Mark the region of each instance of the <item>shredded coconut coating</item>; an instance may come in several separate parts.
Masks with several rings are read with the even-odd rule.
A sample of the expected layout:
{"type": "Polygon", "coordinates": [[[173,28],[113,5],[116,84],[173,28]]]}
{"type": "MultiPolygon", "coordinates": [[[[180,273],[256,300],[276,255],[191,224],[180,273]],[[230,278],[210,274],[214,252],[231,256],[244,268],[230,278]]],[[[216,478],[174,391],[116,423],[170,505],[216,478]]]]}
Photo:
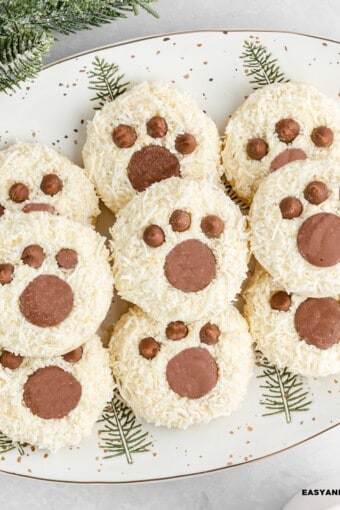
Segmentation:
{"type": "Polygon", "coordinates": [[[156,319],[177,316],[177,319],[186,321],[195,320],[213,311],[217,313],[225,309],[226,304],[234,299],[246,275],[248,254],[246,220],[236,205],[225,194],[222,189],[208,182],[176,178],[172,178],[155,184],[137,196],[118,213],[117,220],[111,230],[112,240],[111,245],[114,259],[113,268],[115,286],[119,294],[126,300],[136,304],[156,319]],[[189,239],[198,239],[211,249],[216,261],[216,276],[203,290],[196,292],[183,292],[173,287],[166,278],[164,268],[166,256],[177,244],[189,239]],[[207,215],[218,215],[224,222],[224,232],[217,238],[208,238],[201,229],[201,220],[207,215]],[[175,209],[183,209],[191,215],[191,227],[183,232],[173,232],[168,220],[175,209]],[[143,229],[152,224],[156,224],[164,230],[165,242],[157,248],[149,247],[143,240],[143,229]]]}
{"type": "Polygon", "coordinates": [[[158,82],[151,83],[142,82],[123,94],[113,101],[105,104],[101,111],[97,112],[93,120],[88,124],[87,133],[87,138],[83,151],[85,169],[105,204],[115,213],[128,202],[136,193],[127,176],[127,166],[133,154],[142,148],[149,145],[159,145],[165,147],[178,157],[180,164],[180,176],[200,179],[204,178],[217,181],[222,172],[219,160],[220,144],[219,135],[215,124],[200,108],[196,102],[185,92],[181,92],[166,83],[158,82]],[[121,149],[116,146],[112,139],[112,130],[120,124],[126,124],[132,126],[137,132],[137,139],[133,147],[121,149]],[[164,117],[168,125],[168,133],[162,138],[153,138],[147,134],[146,122],[155,115],[164,117]],[[175,147],[175,141],[178,134],[189,133],[195,137],[197,146],[193,153],[186,155],[179,154],[175,147]]]}
{"type": "Polygon", "coordinates": [[[340,159],[340,111],[338,103],[334,100],[318,91],[315,87],[308,84],[290,82],[281,84],[271,84],[251,94],[232,116],[226,127],[226,141],[222,156],[226,177],[240,197],[249,204],[261,181],[269,172],[271,161],[279,154],[287,148],[299,148],[305,151],[308,158],[315,160],[327,158],[340,159]],[[293,118],[300,126],[300,132],[293,142],[288,144],[280,141],[275,131],[275,124],[282,119],[293,118]],[[313,129],[319,126],[326,126],[332,129],[334,134],[334,142],[330,147],[320,148],[315,145],[310,137],[313,129]],[[250,159],[246,151],[247,142],[253,138],[263,138],[269,146],[268,154],[260,161],[250,159]]]}
{"type": "MultiPolygon", "coordinates": [[[[130,310],[117,322],[109,347],[112,370],[122,395],[138,417],[156,425],[184,429],[194,424],[208,422],[215,418],[228,415],[239,408],[246,393],[249,381],[253,371],[253,361],[252,340],[248,332],[246,322],[235,308],[229,304],[222,314],[213,313],[198,321],[188,324],[188,335],[184,339],[176,341],[167,339],[165,335],[166,321],[155,321],[136,306],[130,310]],[[200,347],[209,351],[216,361],[218,368],[218,381],[209,393],[198,399],[183,398],[171,390],[166,378],[166,368],[169,361],[181,351],[191,347],[200,347]],[[208,322],[216,324],[221,329],[221,334],[216,345],[200,344],[199,332],[202,326],[208,322]],[[148,360],[139,354],[139,343],[141,339],[151,336],[162,344],[160,350],[154,359],[148,360]]],[[[172,320],[177,320],[177,315],[173,315],[172,320]]]]}
{"type": "MultiPolygon", "coordinates": [[[[321,377],[326,376],[340,372],[340,342],[327,349],[320,349],[313,345],[309,345],[299,337],[294,325],[295,312],[298,307],[306,298],[295,294],[291,294],[292,304],[287,312],[274,310],[270,307],[270,298],[275,292],[284,290],[282,286],[271,278],[258,264],[244,295],[246,302],[244,313],[249,324],[251,333],[259,349],[270,362],[274,364],[280,369],[287,367],[290,372],[306,376],[321,377]]],[[[339,300],[340,296],[336,295],[335,299],[339,300]]]]}
{"type": "Polygon", "coordinates": [[[33,203],[46,203],[54,207],[57,213],[70,219],[84,223],[93,222],[99,213],[98,200],[93,186],[83,170],[71,162],[67,157],[48,147],[37,143],[18,143],[0,152],[0,204],[10,211],[21,211],[26,204],[33,203]],[[52,196],[44,194],[40,187],[42,178],[48,174],[57,174],[63,182],[63,187],[61,191],[52,196]],[[29,187],[29,198],[21,203],[16,203],[9,199],[9,190],[12,185],[19,182],[29,187]]]}
{"type": "Polygon", "coordinates": [[[90,434],[106,403],[111,397],[114,385],[109,364],[108,350],[103,347],[99,338],[95,335],[88,339],[83,346],[83,355],[81,360],[75,363],[67,362],[61,357],[33,358],[25,358],[19,368],[13,370],[0,366],[0,396],[1,400],[0,413],[0,430],[14,441],[23,442],[54,452],[65,446],[74,446],[90,434]],[[78,404],[66,417],[59,419],[43,419],[33,414],[23,401],[23,389],[28,376],[40,368],[46,367],[51,365],[56,366],[72,374],[80,383],[82,387],[82,394],[78,404]]]}
{"type": "Polygon", "coordinates": [[[45,212],[25,214],[20,212],[11,213],[6,211],[0,222],[0,263],[10,263],[15,267],[12,283],[0,285],[0,346],[14,353],[34,357],[59,355],[74,349],[86,338],[94,334],[104,319],[111,302],[113,291],[112,273],[108,260],[109,253],[105,245],[105,239],[94,231],[93,227],[77,223],[60,216],[55,216],[45,212]],[[19,305],[19,297],[30,282],[38,276],[43,274],[55,275],[69,284],[73,293],[74,303],[72,311],[64,321],[53,327],[39,327],[29,323],[21,313],[19,305]],[[39,244],[47,255],[40,268],[36,269],[23,263],[21,256],[24,248],[33,244],[39,244]],[[55,256],[61,248],[70,248],[76,250],[78,257],[78,263],[74,269],[63,269],[58,266],[55,256]]]}
{"type": "Polygon", "coordinates": [[[325,160],[317,161],[294,162],[271,174],[263,180],[254,198],[250,212],[251,238],[251,248],[258,262],[288,291],[311,297],[325,297],[340,293],[340,263],[330,267],[318,267],[311,264],[301,256],[297,244],[297,238],[298,230],[307,218],[322,212],[331,213],[340,216],[339,190],[340,186],[340,162],[325,160]],[[327,200],[318,205],[313,205],[304,198],[304,189],[308,183],[316,180],[326,183],[331,192],[327,200]],[[303,210],[300,216],[290,220],[282,218],[279,203],[284,197],[296,197],[302,202],[303,210]]]}

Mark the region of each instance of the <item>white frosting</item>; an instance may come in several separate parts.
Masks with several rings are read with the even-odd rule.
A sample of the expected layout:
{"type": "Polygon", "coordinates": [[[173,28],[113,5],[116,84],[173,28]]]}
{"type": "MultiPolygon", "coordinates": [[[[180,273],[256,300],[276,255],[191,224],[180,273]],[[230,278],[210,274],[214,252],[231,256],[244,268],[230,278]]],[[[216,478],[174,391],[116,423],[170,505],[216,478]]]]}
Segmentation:
{"type": "Polygon", "coordinates": [[[153,185],[130,201],[118,214],[116,222],[110,231],[112,236],[113,270],[116,290],[124,299],[138,305],[156,319],[176,316],[178,320],[188,321],[197,319],[213,311],[217,313],[225,309],[227,303],[234,299],[246,275],[248,254],[246,220],[236,205],[225,194],[221,188],[204,181],[174,178],[153,185]],[[164,265],[167,254],[179,243],[189,239],[197,239],[211,249],[216,261],[216,276],[202,291],[185,293],[173,287],[164,275],[164,265]],[[200,228],[201,220],[207,215],[217,215],[224,221],[224,232],[217,238],[207,238],[200,228]],[[191,214],[191,227],[183,232],[174,232],[168,220],[175,209],[183,209],[191,214]],[[143,232],[150,224],[156,224],[164,230],[165,242],[157,248],[147,246],[143,239],[143,232]]]}
{"type": "Polygon", "coordinates": [[[269,85],[252,93],[244,103],[238,108],[229,121],[226,130],[226,141],[222,156],[226,177],[241,198],[250,203],[261,181],[269,172],[270,164],[275,157],[287,148],[299,148],[305,151],[308,158],[320,160],[326,158],[340,159],[340,110],[337,102],[318,91],[315,87],[308,84],[289,82],[291,83],[275,84],[269,85]],[[301,129],[299,134],[292,143],[288,144],[280,141],[275,131],[275,125],[279,120],[291,118],[298,122],[301,129]],[[330,147],[322,148],[316,147],[310,137],[314,128],[324,125],[332,129],[334,134],[334,142],[330,147]],[[250,159],[246,152],[247,143],[252,138],[263,138],[269,146],[268,154],[260,161],[250,159]]]}
{"type": "Polygon", "coordinates": [[[340,178],[340,162],[326,160],[294,162],[271,174],[263,180],[254,198],[250,212],[251,238],[251,248],[256,258],[265,269],[287,290],[311,297],[319,297],[328,296],[340,293],[340,263],[330,267],[318,267],[311,264],[301,256],[297,244],[297,236],[299,229],[306,219],[318,213],[326,212],[340,216],[340,202],[339,198],[340,178]],[[308,183],[315,180],[325,182],[331,191],[329,198],[319,205],[313,205],[304,198],[304,190],[308,183]],[[301,201],[303,208],[302,214],[298,217],[290,220],[283,218],[278,204],[286,197],[296,197],[301,201]]]}
{"type": "MultiPolygon", "coordinates": [[[[244,295],[246,300],[245,315],[249,323],[251,333],[257,344],[257,348],[261,351],[269,361],[281,369],[287,367],[289,371],[307,376],[321,377],[340,372],[340,342],[327,349],[320,349],[307,343],[301,339],[296,330],[294,324],[295,311],[306,298],[295,294],[291,295],[292,302],[291,306],[287,312],[274,310],[270,307],[270,298],[276,292],[284,289],[279,283],[275,281],[258,265],[246,291],[244,295]]],[[[340,296],[332,296],[339,300],[340,296]]]]}
{"type": "Polygon", "coordinates": [[[17,354],[28,356],[52,356],[62,354],[75,348],[86,338],[94,334],[104,318],[110,305],[113,289],[111,269],[108,260],[108,251],[105,246],[105,239],[90,226],[77,223],[60,216],[55,216],[45,212],[25,214],[21,212],[11,212],[6,211],[0,222],[0,263],[11,263],[14,267],[14,275],[11,283],[0,286],[0,346],[17,354]],[[19,307],[19,297],[30,282],[38,276],[46,274],[56,275],[70,285],[74,298],[74,306],[68,317],[58,325],[53,327],[38,327],[28,322],[22,314],[19,307]],[[46,256],[40,268],[36,269],[24,264],[21,259],[23,250],[31,244],[39,244],[43,249],[46,256]],[[78,257],[78,263],[74,269],[63,269],[58,266],[55,256],[61,248],[70,248],[76,250],[78,257]]]}
{"type": "Polygon", "coordinates": [[[123,94],[113,101],[105,104],[101,111],[96,113],[93,120],[88,124],[87,138],[83,151],[83,157],[86,172],[95,185],[103,201],[115,213],[128,202],[136,193],[127,176],[127,166],[133,154],[142,148],[149,145],[159,145],[165,147],[178,157],[180,164],[180,173],[182,177],[199,178],[207,178],[217,181],[222,171],[219,161],[220,140],[216,126],[212,120],[204,114],[197,104],[187,93],[179,91],[168,84],[159,82],[152,83],[142,82],[123,94]],[[112,130],[120,124],[126,124],[132,126],[136,131],[138,136],[134,145],[129,148],[118,148],[112,140],[112,130]],[[153,138],[147,134],[146,126],[147,120],[156,115],[164,117],[168,125],[168,133],[162,138],[153,138]],[[178,134],[189,133],[195,137],[197,146],[193,153],[186,155],[179,154],[175,148],[175,141],[178,134]]]}
{"type": "MultiPolygon", "coordinates": [[[[249,380],[253,371],[253,361],[252,340],[248,332],[246,323],[234,306],[229,305],[221,314],[212,313],[193,323],[187,323],[188,334],[184,339],[176,341],[167,339],[165,333],[167,322],[163,320],[155,321],[137,307],[132,308],[117,323],[109,346],[112,369],[122,395],[138,417],[155,424],[169,427],[184,428],[197,423],[208,422],[216,417],[228,415],[239,407],[246,393],[249,380]],[[191,399],[180,396],[171,389],[166,379],[166,368],[169,361],[181,351],[191,347],[200,347],[208,350],[218,365],[218,381],[209,393],[198,399],[191,399]],[[222,332],[216,345],[200,344],[199,331],[207,322],[216,324],[222,332]],[[147,360],[139,354],[139,342],[146,337],[152,337],[162,345],[155,359],[147,360]]],[[[171,320],[179,319],[175,313],[171,320]]]]}
{"type": "Polygon", "coordinates": [[[33,203],[44,203],[52,205],[58,214],[83,223],[92,222],[99,215],[98,200],[94,188],[82,169],[75,165],[67,158],[53,149],[37,143],[18,143],[0,152],[0,203],[6,210],[15,211],[21,211],[26,204],[33,203]],[[48,174],[56,174],[63,182],[63,189],[53,196],[44,194],[40,187],[43,176],[48,174]],[[9,190],[12,185],[19,182],[25,184],[29,189],[29,198],[25,202],[15,203],[9,197],[9,190]]]}
{"type": "Polygon", "coordinates": [[[106,403],[111,397],[114,386],[110,369],[107,350],[103,348],[99,337],[93,335],[83,346],[83,355],[80,361],[73,363],[65,361],[62,357],[32,358],[25,358],[18,369],[13,370],[0,366],[0,430],[14,441],[26,442],[39,448],[45,448],[54,452],[65,446],[73,446],[91,434],[92,428],[98,418],[106,403]],[[50,365],[56,366],[70,373],[80,382],[82,389],[81,397],[77,406],[66,416],[60,419],[43,419],[33,414],[23,401],[23,394],[24,386],[29,375],[39,369],[50,365]]]}

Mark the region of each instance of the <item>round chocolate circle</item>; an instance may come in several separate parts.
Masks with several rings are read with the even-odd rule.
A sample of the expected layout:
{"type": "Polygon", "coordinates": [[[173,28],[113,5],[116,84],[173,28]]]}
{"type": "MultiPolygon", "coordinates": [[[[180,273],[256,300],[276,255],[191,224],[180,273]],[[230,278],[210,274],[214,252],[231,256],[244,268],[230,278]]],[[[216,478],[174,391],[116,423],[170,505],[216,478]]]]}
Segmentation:
{"type": "Polygon", "coordinates": [[[13,279],[14,267],[12,264],[6,263],[2,263],[4,264],[0,264],[0,284],[2,285],[9,284],[13,279]]]}
{"type": "Polygon", "coordinates": [[[327,186],[324,182],[320,181],[313,181],[308,183],[304,190],[304,195],[305,199],[311,203],[311,204],[318,205],[328,199],[329,191],[327,186]]]}
{"type": "Polygon", "coordinates": [[[279,140],[283,142],[288,143],[292,142],[298,135],[300,131],[300,125],[293,119],[282,119],[275,124],[275,130],[278,136],[279,140]]]}
{"type": "Polygon", "coordinates": [[[190,154],[196,149],[197,145],[197,144],[196,140],[194,136],[188,133],[184,133],[177,136],[175,142],[175,147],[178,152],[184,155],[186,155],[190,154]]]}
{"type": "Polygon", "coordinates": [[[29,198],[29,190],[27,186],[25,184],[21,183],[15,183],[10,187],[9,192],[9,197],[12,201],[16,203],[20,203],[23,202],[29,198]]]}
{"type": "Polygon", "coordinates": [[[19,303],[21,312],[27,321],[36,326],[41,327],[52,327],[58,325],[66,319],[72,311],[74,302],[73,293],[70,285],[55,275],[40,275],[28,284],[20,296],[19,303]]]}
{"type": "Polygon", "coordinates": [[[169,221],[173,231],[180,232],[182,232],[186,230],[190,227],[191,223],[191,215],[187,212],[183,210],[175,210],[171,215],[169,221]]]}
{"type": "Polygon", "coordinates": [[[279,311],[284,311],[284,312],[288,311],[291,305],[292,300],[288,293],[284,291],[278,291],[272,295],[270,299],[270,305],[272,309],[279,311]]]}
{"type": "Polygon", "coordinates": [[[330,267],[340,262],[340,217],[330,213],[319,213],[308,218],[301,226],[298,232],[297,239],[297,244],[301,255],[311,264],[318,267],[330,267]]]}
{"type": "Polygon", "coordinates": [[[118,148],[129,148],[133,146],[136,141],[137,137],[136,130],[132,126],[126,125],[121,124],[115,128],[112,133],[112,137],[113,141],[118,148]]]}
{"type": "Polygon", "coordinates": [[[21,365],[23,361],[23,357],[19,355],[15,355],[15,354],[6,350],[3,350],[0,357],[0,362],[3,367],[8,368],[12,370],[16,369],[21,365]]]}
{"type": "Polygon", "coordinates": [[[152,359],[157,355],[160,350],[161,344],[151,337],[146,337],[141,340],[139,344],[139,354],[143,357],[148,360],[152,359]]]}
{"type": "Polygon", "coordinates": [[[216,324],[206,323],[201,329],[199,334],[201,342],[206,344],[209,345],[213,345],[217,343],[219,338],[221,334],[221,332],[219,328],[216,324]]]}
{"type": "Polygon", "coordinates": [[[218,377],[218,370],[217,365],[214,359],[207,349],[196,347],[191,347],[180,352],[169,361],[167,365],[166,374],[167,380],[170,387],[173,391],[182,397],[186,397],[192,399],[197,399],[202,397],[211,391],[217,383],[218,377]]]}
{"type": "Polygon", "coordinates": [[[170,251],[166,257],[164,268],[165,275],[170,284],[177,289],[187,293],[200,291],[209,285],[216,275],[216,261],[212,251],[205,244],[198,240],[193,239],[189,239],[178,244],[170,251]]]}
{"type": "Polygon", "coordinates": [[[248,155],[250,159],[255,160],[261,160],[268,152],[268,145],[265,141],[264,139],[258,138],[253,138],[248,141],[246,148],[247,155],[248,155]]]}
{"type": "Polygon", "coordinates": [[[68,415],[78,404],[80,400],[82,392],[82,387],[78,380],[71,374],[56,366],[47,366],[36,371],[29,376],[24,386],[23,397],[25,404],[33,414],[43,419],[60,419],[68,415]]]}
{"type": "Polygon", "coordinates": [[[44,194],[51,196],[55,195],[56,194],[61,191],[63,187],[63,183],[59,176],[55,174],[48,174],[43,177],[43,178],[40,185],[40,189],[42,190],[44,194]]]}
{"type": "Polygon", "coordinates": [[[59,251],[56,256],[56,260],[58,264],[58,266],[64,269],[72,269],[77,265],[78,261],[78,255],[76,251],[76,250],[69,248],[64,248],[60,250],[59,251]]]}
{"type": "Polygon", "coordinates": [[[165,236],[164,232],[160,226],[152,224],[154,225],[150,225],[144,230],[143,235],[143,239],[145,243],[149,246],[154,248],[158,247],[162,244],[163,244],[165,240],[165,236]]]}
{"type": "Polygon", "coordinates": [[[301,202],[298,198],[294,197],[287,197],[283,199],[282,199],[279,205],[281,212],[282,217],[285,219],[292,219],[297,217],[301,215],[303,207],[301,202]]]}
{"type": "Polygon", "coordinates": [[[127,168],[128,177],[133,188],[138,191],[143,191],[156,182],[175,176],[180,176],[180,165],[176,156],[170,152],[167,148],[156,145],[149,145],[134,153],[131,158],[127,168]]]}
{"type": "Polygon", "coordinates": [[[315,128],[314,128],[311,134],[311,138],[313,142],[316,146],[321,148],[328,147],[333,144],[334,138],[334,134],[332,130],[326,126],[319,126],[315,128]]]}
{"type": "Polygon", "coordinates": [[[25,265],[28,265],[36,269],[40,267],[45,259],[46,256],[42,247],[38,245],[28,245],[23,251],[21,257],[21,259],[25,265]]]}
{"type": "Polygon", "coordinates": [[[223,233],[224,229],[224,224],[223,220],[219,217],[215,215],[208,215],[201,219],[201,228],[207,237],[212,238],[217,238],[223,233]]]}
{"type": "Polygon", "coordinates": [[[315,346],[321,349],[327,349],[340,341],[340,304],[333,298],[308,298],[300,304],[295,313],[295,328],[300,337],[307,343],[315,346]]]}
{"type": "Polygon", "coordinates": [[[182,321],[173,321],[168,324],[166,328],[166,337],[171,340],[177,341],[182,339],[186,337],[188,333],[188,328],[186,324],[182,321]]]}
{"type": "Polygon", "coordinates": [[[168,127],[166,121],[163,117],[159,116],[154,116],[148,120],[146,124],[147,132],[148,135],[154,138],[161,138],[165,136],[168,130],[168,127]]]}
{"type": "Polygon", "coordinates": [[[52,214],[56,212],[54,207],[52,205],[44,203],[28,203],[27,205],[26,203],[22,210],[24,213],[37,212],[48,212],[52,214]]]}

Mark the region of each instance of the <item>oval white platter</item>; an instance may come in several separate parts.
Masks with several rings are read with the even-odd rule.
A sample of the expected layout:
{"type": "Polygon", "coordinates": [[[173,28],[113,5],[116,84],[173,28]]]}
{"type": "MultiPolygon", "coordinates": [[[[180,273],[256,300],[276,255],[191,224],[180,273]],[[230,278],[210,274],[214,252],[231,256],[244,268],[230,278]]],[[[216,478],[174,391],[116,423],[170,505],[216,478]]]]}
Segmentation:
{"type": "MultiPolygon", "coordinates": [[[[77,163],[81,165],[81,149],[85,139],[86,121],[92,118],[97,101],[91,101],[95,94],[89,87],[89,75],[96,57],[119,66],[119,70],[132,85],[142,80],[166,80],[189,92],[215,121],[222,135],[228,117],[254,88],[272,80],[273,73],[268,73],[268,65],[272,59],[276,77],[282,73],[282,78],[314,84],[321,90],[336,98],[340,95],[339,43],[297,34],[272,32],[203,31],[155,37],[132,41],[96,50],[53,64],[40,73],[38,78],[23,85],[21,90],[8,94],[0,93],[0,149],[20,140],[42,142],[64,152],[77,163]],[[256,74],[251,76],[251,65],[255,65],[256,74]]],[[[169,430],[151,426],[139,421],[116,394],[90,437],[77,446],[52,455],[25,445],[13,444],[0,434],[0,470],[30,477],[71,482],[121,483],[165,479],[218,470],[253,461],[291,447],[336,426],[340,416],[340,375],[319,380],[296,377],[270,366],[257,366],[247,397],[240,411],[227,418],[221,418],[207,425],[196,426],[186,431],[169,430]]],[[[118,318],[125,305],[118,300],[113,304],[111,316],[118,318]]],[[[100,224],[104,230],[109,218],[105,213],[100,224]]]]}

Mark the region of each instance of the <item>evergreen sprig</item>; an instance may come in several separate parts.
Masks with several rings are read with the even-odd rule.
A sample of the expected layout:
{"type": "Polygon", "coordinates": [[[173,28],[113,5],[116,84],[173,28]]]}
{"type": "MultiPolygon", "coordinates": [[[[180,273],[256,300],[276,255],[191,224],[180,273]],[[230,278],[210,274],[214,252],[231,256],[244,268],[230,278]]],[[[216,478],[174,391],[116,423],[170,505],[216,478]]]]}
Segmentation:
{"type": "Polygon", "coordinates": [[[289,81],[281,70],[277,63],[277,61],[267,49],[263,45],[245,40],[243,47],[243,53],[239,56],[243,61],[243,65],[252,85],[254,90],[261,88],[268,84],[285,82],[289,81]]]}
{"type": "Polygon", "coordinates": [[[124,81],[124,75],[118,73],[119,69],[116,64],[106,62],[102,57],[101,59],[97,55],[92,63],[92,70],[88,73],[89,81],[89,89],[95,92],[95,96],[91,98],[91,101],[96,101],[99,103],[93,109],[99,109],[103,106],[105,102],[114,100],[117,97],[126,91],[129,82],[124,81]]]}
{"type": "Polygon", "coordinates": [[[22,443],[14,442],[6,436],[1,432],[0,433],[0,454],[3,454],[11,451],[16,449],[20,455],[24,455],[24,448],[28,445],[22,443]]]}
{"type": "Polygon", "coordinates": [[[0,91],[8,91],[20,86],[21,81],[34,77],[41,68],[42,57],[46,53],[53,43],[54,39],[53,33],[71,34],[79,30],[87,29],[107,23],[119,18],[125,18],[128,13],[138,14],[141,8],[157,18],[157,13],[151,5],[159,0],[10,0],[0,0],[0,91]]]}
{"type": "Polygon", "coordinates": [[[264,398],[259,402],[269,411],[262,415],[265,416],[284,413],[287,424],[291,422],[291,414],[294,412],[308,411],[312,401],[308,399],[308,391],[304,389],[304,384],[303,380],[300,376],[292,374],[285,368],[280,371],[275,365],[271,365],[267,359],[258,353],[259,357],[256,365],[263,368],[263,373],[256,378],[264,379],[264,384],[259,387],[265,391],[262,396],[264,398]]]}
{"type": "Polygon", "coordinates": [[[125,455],[126,459],[129,464],[133,463],[132,454],[145,452],[149,451],[152,444],[148,439],[148,432],[143,432],[141,423],[137,422],[136,417],[133,412],[122,399],[118,391],[115,391],[112,399],[104,410],[100,422],[104,423],[104,428],[99,431],[100,442],[99,446],[103,449],[105,454],[104,459],[108,459],[119,456],[125,455]]]}

